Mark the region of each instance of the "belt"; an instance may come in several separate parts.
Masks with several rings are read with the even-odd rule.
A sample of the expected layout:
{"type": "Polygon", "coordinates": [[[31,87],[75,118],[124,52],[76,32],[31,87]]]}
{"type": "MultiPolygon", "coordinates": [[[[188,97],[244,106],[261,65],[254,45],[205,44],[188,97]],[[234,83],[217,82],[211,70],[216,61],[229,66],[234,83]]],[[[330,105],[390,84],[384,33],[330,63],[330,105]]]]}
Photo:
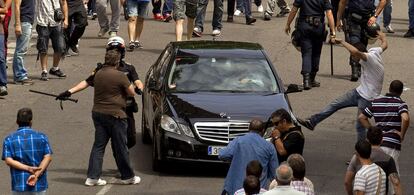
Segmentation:
{"type": "Polygon", "coordinates": [[[323,18],[320,16],[305,16],[304,19],[305,22],[311,25],[318,26],[323,23],[323,18]]]}

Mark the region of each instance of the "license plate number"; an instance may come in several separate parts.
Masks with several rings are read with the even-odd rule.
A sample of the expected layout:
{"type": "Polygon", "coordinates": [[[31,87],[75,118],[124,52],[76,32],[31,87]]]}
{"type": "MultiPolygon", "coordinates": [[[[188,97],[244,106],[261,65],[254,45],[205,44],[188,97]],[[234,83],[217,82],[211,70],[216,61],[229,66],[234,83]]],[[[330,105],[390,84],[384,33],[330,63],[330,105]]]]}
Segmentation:
{"type": "Polygon", "coordinates": [[[221,150],[226,147],[222,146],[208,146],[208,155],[217,156],[219,155],[220,150],[221,150]]]}

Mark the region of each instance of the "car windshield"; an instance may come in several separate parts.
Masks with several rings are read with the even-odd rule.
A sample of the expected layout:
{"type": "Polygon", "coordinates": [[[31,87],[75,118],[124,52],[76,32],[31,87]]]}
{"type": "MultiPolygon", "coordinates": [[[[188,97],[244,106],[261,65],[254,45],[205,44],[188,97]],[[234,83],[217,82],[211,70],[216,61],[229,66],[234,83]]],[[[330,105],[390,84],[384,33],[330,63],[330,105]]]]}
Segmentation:
{"type": "Polygon", "coordinates": [[[277,83],[274,75],[266,59],[248,58],[225,58],[203,57],[179,57],[181,58],[176,58],[168,78],[168,86],[171,91],[178,92],[197,92],[201,91],[220,92],[266,92],[275,93],[278,89],[277,83]]]}

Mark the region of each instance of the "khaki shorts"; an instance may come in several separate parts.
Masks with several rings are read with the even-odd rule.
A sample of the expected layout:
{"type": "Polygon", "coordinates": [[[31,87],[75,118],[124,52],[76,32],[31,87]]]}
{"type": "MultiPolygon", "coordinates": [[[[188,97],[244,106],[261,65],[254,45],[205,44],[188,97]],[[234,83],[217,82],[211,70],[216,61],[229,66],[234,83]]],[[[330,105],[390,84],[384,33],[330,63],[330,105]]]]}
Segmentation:
{"type": "Polygon", "coordinates": [[[196,17],[197,13],[197,8],[198,0],[174,0],[173,5],[173,16],[174,20],[185,19],[185,15],[186,16],[193,19],[196,17]]]}

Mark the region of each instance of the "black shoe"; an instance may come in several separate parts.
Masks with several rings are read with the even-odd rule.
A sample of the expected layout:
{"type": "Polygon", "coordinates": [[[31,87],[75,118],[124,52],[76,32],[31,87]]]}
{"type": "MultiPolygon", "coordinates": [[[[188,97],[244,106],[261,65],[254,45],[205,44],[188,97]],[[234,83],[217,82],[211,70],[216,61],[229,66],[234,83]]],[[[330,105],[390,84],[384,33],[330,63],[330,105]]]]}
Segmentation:
{"type": "Polygon", "coordinates": [[[227,18],[227,22],[231,23],[235,20],[233,20],[233,16],[228,16],[227,18]]]}
{"type": "Polygon", "coordinates": [[[44,81],[48,81],[49,80],[48,77],[48,73],[46,72],[42,72],[41,75],[40,80],[44,81]]]}
{"type": "Polygon", "coordinates": [[[290,13],[290,8],[289,10],[286,6],[286,8],[282,8],[280,12],[275,16],[279,17],[283,17],[290,13]]]}
{"type": "Polygon", "coordinates": [[[7,87],[5,86],[0,86],[0,96],[4,96],[8,95],[7,87]]]}
{"type": "Polygon", "coordinates": [[[250,18],[246,18],[246,24],[249,25],[250,25],[256,22],[256,19],[252,17],[248,17],[250,18]]]}
{"type": "Polygon", "coordinates": [[[264,20],[266,21],[270,21],[271,19],[271,15],[267,13],[265,13],[264,16],[264,20]]]}
{"type": "Polygon", "coordinates": [[[414,29],[409,29],[404,35],[405,39],[406,38],[414,37],[414,29]]]}
{"type": "Polygon", "coordinates": [[[304,120],[299,118],[297,118],[297,120],[300,124],[308,129],[313,131],[314,130],[314,126],[310,121],[309,119],[304,120]]]}
{"type": "Polygon", "coordinates": [[[351,68],[352,74],[351,72],[351,77],[350,81],[354,82],[358,81],[359,76],[358,69],[358,64],[352,63],[351,64],[351,68]]]}
{"type": "Polygon", "coordinates": [[[135,48],[135,44],[132,40],[131,42],[129,42],[127,51],[132,52],[135,48]]]}
{"type": "MultiPolygon", "coordinates": [[[[61,71],[61,69],[54,70],[52,67],[49,71],[49,74],[54,75],[58,77],[62,77],[62,78],[67,76],[61,71]]],[[[43,73],[42,74],[43,76],[43,73]]]]}
{"type": "Polygon", "coordinates": [[[135,48],[142,49],[143,48],[142,44],[138,41],[135,41],[134,44],[135,44],[135,48]]]}
{"type": "Polygon", "coordinates": [[[304,73],[303,76],[303,88],[304,90],[308,90],[311,89],[310,76],[310,74],[308,73],[304,73]]]}
{"type": "Polygon", "coordinates": [[[310,76],[310,83],[311,87],[320,87],[320,82],[318,82],[314,79],[316,78],[316,73],[311,73],[310,76]]]}
{"type": "Polygon", "coordinates": [[[165,14],[165,16],[163,16],[163,21],[167,23],[171,21],[173,19],[171,15],[172,14],[167,14],[169,13],[165,14]]]}

